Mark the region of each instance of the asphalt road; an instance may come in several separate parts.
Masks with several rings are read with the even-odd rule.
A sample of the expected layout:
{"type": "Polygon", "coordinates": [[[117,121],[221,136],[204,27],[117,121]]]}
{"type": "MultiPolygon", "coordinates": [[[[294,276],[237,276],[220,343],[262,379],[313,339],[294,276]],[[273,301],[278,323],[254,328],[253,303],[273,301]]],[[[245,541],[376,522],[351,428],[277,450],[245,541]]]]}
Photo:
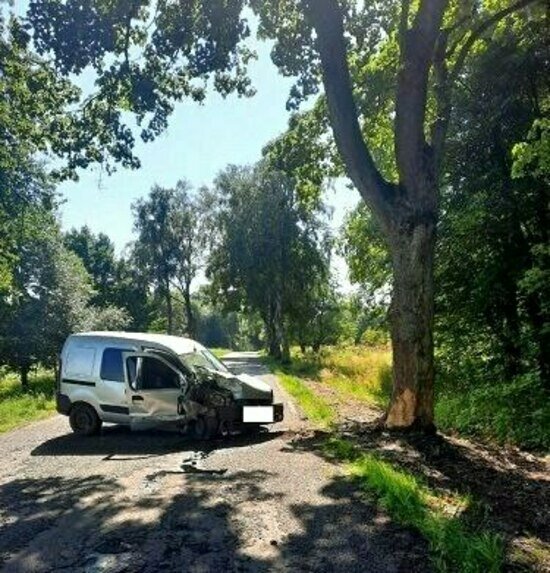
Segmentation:
{"type": "Polygon", "coordinates": [[[273,386],[277,399],[285,403],[285,420],[261,435],[233,437],[204,444],[167,432],[133,433],[122,427],[104,427],[101,437],[83,438],[72,435],[66,417],[56,416],[0,436],[0,567],[1,571],[135,572],[178,571],[186,572],[315,571],[407,572],[428,570],[424,548],[416,536],[392,523],[358,494],[337,468],[321,456],[305,420],[278,385],[276,379],[265,370],[254,353],[234,353],[225,360],[232,369],[261,377],[273,386]]]}

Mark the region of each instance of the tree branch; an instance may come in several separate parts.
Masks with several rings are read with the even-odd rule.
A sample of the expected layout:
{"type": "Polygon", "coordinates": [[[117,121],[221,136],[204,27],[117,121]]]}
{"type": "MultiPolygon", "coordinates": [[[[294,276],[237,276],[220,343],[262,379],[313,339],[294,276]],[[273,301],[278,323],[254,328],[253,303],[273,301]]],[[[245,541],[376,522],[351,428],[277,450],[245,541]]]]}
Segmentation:
{"type": "MultiPolygon", "coordinates": [[[[425,180],[427,155],[427,147],[424,130],[429,75],[437,39],[439,35],[443,16],[448,0],[421,0],[412,27],[406,31],[406,38],[399,38],[402,49],[400,56],[400,68],[397,80],[395,134],[396,157],[401,187],[406,189],[409,199],[421,199],[431,189],[430,182],[425,180]]],[[[434,198],[429,195],[428,199],[431,203],[434,198]]]]}
{"type": "Polygon", "coordinates": [[[317,46],[321,61],[324,85],[331,122],[337,147],[346,166],[348,174],[367,204],[373,209],[383,225],[387,225],[391,215],[391,205],[395,187],[384,179],[377,167],[361,133],[356,105],[353,97],[352,82],[347,61],[347,53],[344,36],[343,16],[337,0],[303,0],[304,11],[315,29],[317,36],[317,46]]]}
{"type": "MultiPolygon", "coordinates": [[[[449,77],[450,84],[452,85],[460,73],[470,50],[483,33],[509,15],[533,3],[545,1],[546,0],[519,0],[513,4],[497,12],[473,29],[459,51],[457,58],[449,77]]],[[[447,55],[451,57],[456,47],[447,55]]]]}

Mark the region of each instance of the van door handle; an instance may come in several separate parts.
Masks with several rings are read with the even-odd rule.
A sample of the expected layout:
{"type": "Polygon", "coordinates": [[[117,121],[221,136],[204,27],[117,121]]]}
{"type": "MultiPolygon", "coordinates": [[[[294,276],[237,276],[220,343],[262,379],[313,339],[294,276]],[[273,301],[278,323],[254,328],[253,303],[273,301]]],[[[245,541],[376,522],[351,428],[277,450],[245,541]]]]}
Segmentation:
{"type": "Polygon", "coordinates": [[[138,395],[133,395],[132,397],[132,401],[142,401],[145,399],[142,396],[138,395]]]}

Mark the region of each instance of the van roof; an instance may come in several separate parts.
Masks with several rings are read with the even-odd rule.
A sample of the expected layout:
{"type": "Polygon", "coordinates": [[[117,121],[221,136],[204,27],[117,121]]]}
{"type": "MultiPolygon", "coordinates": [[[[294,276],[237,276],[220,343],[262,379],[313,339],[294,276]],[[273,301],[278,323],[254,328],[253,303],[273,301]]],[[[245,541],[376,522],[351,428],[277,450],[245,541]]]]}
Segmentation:
{"type": "Polygon", "coordinates": [[[151,333],[129,332],[103,331],[95,331],[93,332],[85,332],[73,334],[68,338],[90,338],[133,341],[142,344],[149,344],[166,348],[178,354],[181,354],[193,352],[197,347],[202,348],[201,344],[191,339],[187,338],[163,334],[151,333]]]}

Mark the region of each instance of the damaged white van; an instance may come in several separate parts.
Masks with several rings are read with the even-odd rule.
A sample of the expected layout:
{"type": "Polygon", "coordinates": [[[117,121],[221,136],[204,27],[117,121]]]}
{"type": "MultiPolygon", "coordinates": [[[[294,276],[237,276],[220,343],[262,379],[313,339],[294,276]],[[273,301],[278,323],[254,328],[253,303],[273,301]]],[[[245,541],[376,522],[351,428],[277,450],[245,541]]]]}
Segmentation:
{"type": "Polygon", "coordinates": [[[62,349],[57,392],[57,412],[68,415],[73,432],[83,435],[92,435],[99,432],[102,422],[130,425],[134,429],[142,429],[156,425],[170,424],[192,432],[195,437],[204,439],[266,424],[278,422],[283,419],[283,404],[273,404],[273,391],[267,383],[245,374],[235,375],[205,347],[191,339],[159,334],[120,332],[88,332],[69,336],[62,349]]]}

